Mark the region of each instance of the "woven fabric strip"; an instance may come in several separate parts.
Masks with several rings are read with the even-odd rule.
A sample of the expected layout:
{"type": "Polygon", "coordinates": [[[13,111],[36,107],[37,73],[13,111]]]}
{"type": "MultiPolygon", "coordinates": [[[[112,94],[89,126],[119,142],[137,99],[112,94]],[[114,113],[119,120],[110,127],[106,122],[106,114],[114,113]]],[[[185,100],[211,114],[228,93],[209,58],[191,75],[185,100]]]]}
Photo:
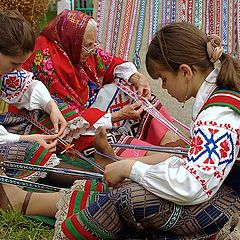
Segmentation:
{"type": "Polygon", "coordinates": [[[216,0],[216,8],[215,12],[216,10],[216,15],[215,28],[215,32],[219,37],[220,35],[220,29],[221,13],[221,9],[220,0],[216,0]]]}
{"type": "Polygon", "coordinates": [[[238,41],[237,39],[238,47],[238,57],[240,60],[240,42],[239,44],[240,38],[240,1],[238,1],[238,5],[237,10],[238,8],[237,19],[238,19],[237,23],[237,27],[238,41]]]}
{"type": "Polygon", "coordinates": [[[170,22],[171,14],[171,0],[167,0],[167,4],[166,15],[166,23],[169,23],[170,22]]]}
{"type": "Polygon", "coordinates": [[[124,60],[128,59],[128,56],[130,49],[132,41],[133,34],[135,25],[136,25],[136,18],[139,6],[139,0],[135,0],[135,2],[133,4],[134,8],[133,9],[133,13],[131,19],[131,25],[128,39],[127,44],[124,55],[124,60]]]}
{"type": "Polygon", "coordinates": [[[146,4],[146,0],[142,0],[141,2],[140,9],[139,23],[138,24],[137,38],[134,57],[134,62],[137,68],[140,68],[140,58],[139,53],[142,41],[142,37],[144,25],[145,14],[146,4]]]}
{"type": "Polygon", "coordinates": [[[191,0],[189,0],[188,3],[187,19],[187,21],[190,23],[192,23],[192,15],[193,5],[193,1],[191,0]]]}
{"type": "Polygon", "coordinates": [[[214,0],[210,0],[209,9],[209,25],[210,23],[209,29],[209,33],[212,34],[214,33],[214,0]]]}
{"type": "Polygon", "coordinates": [[[171,22],[175,22],[176,16],[176,0],[172,0],[171,3],[171,22]]]}
{"type": "Polygon", "coordinates": [[[227,1],[222,1],[222,16],[221,14],[222,20],[222,41],[223,47],[225,52],[227,53],[228,35],[227,36],[228,26],[228,5],[227,1]]]}
{"type": "Polygon", "coordinates": [[[149,3],[149,22],[148,27],[149,25],[148,34],[148,43],[149,45],[152,39],[152,33],[153,17],[153,0],[150,0],[149,3]]]}
{"type": "Polygon", "coordinates": [[[238,31],[237,27],[238,19],[238,1],[234,1],[234,21],[233,23],[234,27],[234,31],[233,29],[234,33],[233,48],[233,56],[236,57],[237,57],[238,47],[238,31]]]}
{"type": "Polygon", "coordinates": [[[201,29],[202,31],[203,27],[203,0],[199,0],[199,7],[198,11],[199,19],[199,29],[201,29]]]}
{"type": "Polygon", "coordinates": [[[229,25],[228,32],[228,41],[227,45],[228,47],[228,51],[226,51],[230,54],[232,54],[233,48],[233,0],[229,0],[229,6],[228,21],[228,27],[229,25]]]}
{"type": "Polygon", "coordinates": [[[206,1],[206,7],[205,5],[206,10],[205,15],[205,30],[206,34],[209,34],[210,32],[210,19],[209,14],[210,16],[210,10],[209,12],[210,8],[210,2],[208,1],[206,1]]]}
{"type": "Polygon", "coordinates": [[[163,27],[166,23],[167,9],[167,0],[162,0],[162,25],[163,27]]]}
{"type": "Polygon", "coordinates": [[[103,0],[99,0],[98,9],[97,21],[98,25],[98,42],[101,43],[103,31],[104,16],[105,6],[105,1],[103,0]]]}
{"type": "Polygon", "coordinates": [[[118,38],[119,36],[118,37],[119,32],[120,24],[121,19],[122,11],[123,0],[118,0],[117,5],[115,19],[115,24],[113,38],[112,46],[111,51],[111,55],[115,56],[114,55],[116,54],[116,50],[118,38]]]}
{"type": "Polygon", "coordinates": [[[158,18],[159,12],[159,0],[154,0],[153,13],[153,23],[152,30],[153,28],[152,32],[152,36],[154,36],[158,29],[158,25],[159,17],[158,18]]]}
{"type": "Polygon", "coordinates": [[[194,22],[195,22],[195,26],[199,28],[199,0],[195,0],[195,15],[194,13],[195,17],[194,22]]]}
{"type": "Polygon", "coordinates": [[[114,21],[115,7],[116,6],[115,2],[116,2],[115,0],[111,0],[109,11],[108,17],[108,21],[107,24],[108,24],[106,33],[105,44],[105,48],[104,46],[105,51],[110,52],[111,40],[112,40],[113,30],[114,21]]]}
{"type": "Polygon", "coordinates": [[[133,7],[132,0],[127,0],[126,9],[124,18],[124,22],[123,27],[121,40],[120,44],[119,53],[119,57],[124,58],[124,53],[126,48],[127,40],[127,39],[129,35],[130,20],[132,11],[132,5],[133,7]]]}

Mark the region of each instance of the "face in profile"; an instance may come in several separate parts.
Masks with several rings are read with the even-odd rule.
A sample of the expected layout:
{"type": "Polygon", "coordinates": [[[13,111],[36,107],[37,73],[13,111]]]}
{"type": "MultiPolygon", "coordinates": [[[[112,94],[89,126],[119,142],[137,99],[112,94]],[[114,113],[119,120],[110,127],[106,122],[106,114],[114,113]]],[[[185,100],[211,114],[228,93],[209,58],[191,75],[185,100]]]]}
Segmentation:
{"type": "Polygon", "coordinates": [[[187,89],[186,80],[183,75],[181,71],[175,72],[166,69],[166,67],[151,59],[149,62],[149,66],[151,74],[150,74],[153,79],[160,79],[162,82],[162,88],[167,90],[168,93],[174,98],[180,102],[182,102],[186,100],[186,93],[187,89]]]}
{"type": "Polygon", "coordinates": [[[82,63],[87,61],[88,57],[94,54],[96,50],[97,44],[97,29],[95,27],[91,27],[88,31],[85,32],[82,45],[82,49],[80,58],[80,62],[82,63]]]}
{"type": "Polygon", "coordinates": [[[1,53],[0,54],[0,75],[3,75],[7,73],[11,72],[15,70],[20,70],[23,63],[29,57],[31,53],[24,53],[18,56],[11,56],[5,55],[1,53]]]}

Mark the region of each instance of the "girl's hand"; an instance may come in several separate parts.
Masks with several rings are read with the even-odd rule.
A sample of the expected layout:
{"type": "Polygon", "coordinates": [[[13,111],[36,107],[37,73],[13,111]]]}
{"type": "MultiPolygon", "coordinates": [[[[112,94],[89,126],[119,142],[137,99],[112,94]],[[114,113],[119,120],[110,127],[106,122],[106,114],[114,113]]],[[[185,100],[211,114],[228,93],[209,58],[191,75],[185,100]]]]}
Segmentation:
{"type": "Polygon", "coordinates": [[[137,89],[138,91],[138,95],[139,97],[143,97],[149,100],[150,100],[151,96],[151,88],[149,82],[145,77],[144,75],[138,72],[136,72],[129,78],[129,82],[133,84],[137,89]]]}
{"type": "Polygon", "coordinates": [[[46,112],[49,113],[51,121],[53,124],[54,128],[54,132],[61,138],[65,136],[64,130],[65,131],[67,124],[67,123],[58,107],[56,103],[53,100],[48,103],[46,108],[46,112]]]}
{"type": "Polygon", "coordinates": [[[107,186],[118,187],[122,182],[125,178],[129,178],[133,164],[137,161],[133,159],[124,159],[126,160],[121,160],[117,162],[112,163],[107,165],[105,168],[104,176],[105,182],[107,186]]]}
{"type": "Polygon", "coordinates": [[[35,134],[31,134],[33,135],[22,135],[20,136],[20,140],[23,141],[37,142],[44,147],[44,148],[50,152],[54,152],[56,151],[57,139],[58,135],[57,134],[53,135],[35,134]]]}

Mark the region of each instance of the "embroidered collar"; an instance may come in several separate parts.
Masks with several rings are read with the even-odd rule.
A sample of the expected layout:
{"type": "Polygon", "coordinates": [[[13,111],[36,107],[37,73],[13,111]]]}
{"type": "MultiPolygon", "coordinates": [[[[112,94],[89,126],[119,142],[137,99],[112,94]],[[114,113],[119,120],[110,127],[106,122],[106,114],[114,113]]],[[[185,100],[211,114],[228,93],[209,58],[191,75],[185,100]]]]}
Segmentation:
{"type": "Polygon", "coordinates": [[[219,72],[219,70],[218,69],[214,69],[207,77],[202,84],[199,89],[197,93],[195,101],[193,105],[192,120],[195,121],[198,114],[202,107],[209,97],[213,91],[217,86],[216,85],[216,79],[219,72]]]}

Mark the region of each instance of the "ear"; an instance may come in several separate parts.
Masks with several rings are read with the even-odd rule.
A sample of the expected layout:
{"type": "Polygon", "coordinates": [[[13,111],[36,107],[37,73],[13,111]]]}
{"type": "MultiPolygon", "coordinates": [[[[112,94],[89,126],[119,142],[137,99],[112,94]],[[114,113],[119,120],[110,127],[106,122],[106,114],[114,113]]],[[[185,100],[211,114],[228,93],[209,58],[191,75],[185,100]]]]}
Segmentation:
{"type": "Polygon", "coordinates": [[[182,73],[184,77],[188,80],[192,80],[193,74],[193,72],[189,65],[185,64],[181,64],[179,67],[180,74],[181,73],[182,73]]]}

